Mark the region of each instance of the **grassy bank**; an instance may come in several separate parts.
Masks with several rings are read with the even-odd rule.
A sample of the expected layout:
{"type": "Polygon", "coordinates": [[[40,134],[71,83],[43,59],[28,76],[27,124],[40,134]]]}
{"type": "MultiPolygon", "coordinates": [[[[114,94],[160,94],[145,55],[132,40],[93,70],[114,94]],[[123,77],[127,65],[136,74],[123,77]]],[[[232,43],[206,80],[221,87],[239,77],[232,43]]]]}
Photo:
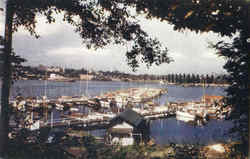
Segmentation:
{"type": "Polygon", "coordinates": [[[57,134],[52,142],[48,142],[48,135],[51,130],[47,129],[42,129],[38,132],[34,132],[28,131],[24,129],[18,132],[14,138],[12,138],[10,143],[8,147],[8,151],[6,159],[246,159],[243,153],[242,153],[247,146],[240,143],[234,142],[229,143],[225,144],[220,144],[210,145],[206,146],[197,144],[170,144],[162,146],[154,144],[153,142],[146,144],[140,144],[129,146],[124,147],[117,145],[109,145],[105,144],[102,140],[97,139],[83,131],[71,131],[61,135],[57,134]]]}

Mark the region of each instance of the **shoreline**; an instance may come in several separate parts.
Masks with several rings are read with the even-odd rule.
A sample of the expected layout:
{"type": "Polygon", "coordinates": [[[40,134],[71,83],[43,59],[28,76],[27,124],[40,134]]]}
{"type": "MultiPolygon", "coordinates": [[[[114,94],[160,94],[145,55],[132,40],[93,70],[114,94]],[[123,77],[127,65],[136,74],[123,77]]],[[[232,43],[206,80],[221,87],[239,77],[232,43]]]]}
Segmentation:
{"type": "MultiPolygon", "coordinates": [[[[46,81],[57,82],[71,82],[84,81],[94,81],[111,82],[124,82],[145,83],[158,83],[163,86],[166,85],[176,86],[189,87],[228,87],[231,85],[229,84],[225,84],[207,83],[176,83],[172,83],[166,82],[162,84],[161,81],[161,80],[130,80],[126,81],[122,80],[90,80],[82,80],[74,78],[69,78],[65,79],[58,79],[52,80],[50,79],[46,81]]],[[[34,81],[45,81],[45,79],[20,79],[16,81],[25,81],[29,80],[34,81]]]]}

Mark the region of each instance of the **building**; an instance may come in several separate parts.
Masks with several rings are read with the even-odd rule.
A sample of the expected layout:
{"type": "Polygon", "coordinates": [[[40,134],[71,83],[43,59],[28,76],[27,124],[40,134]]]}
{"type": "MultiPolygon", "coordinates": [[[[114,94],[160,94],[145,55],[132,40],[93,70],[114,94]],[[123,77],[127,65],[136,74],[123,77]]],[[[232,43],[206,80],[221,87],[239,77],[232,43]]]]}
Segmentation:
{"type": "Polygon", "coordinates": [[[46,71],[47,69],[47,67],[43,65],[40,65],[36,68],[40,71],[46,71]]]}
{"type": "Polygon", "coordinates": [[[48,79],[49,80],[56,80],[65,79],[65,77],[63,77],[63,76],[52,73],[51,73],[48,79]]]}
{"type": "Polygon", "coordinates": [[[63,69],[59,67],[56,67],[53,66],[49,67],[45,70],[48,72],[63,72],[63,69]]]}
{"type": "Polygon", "coordinates": [[[91,80],[95,77],[93,75],[89,74],[80,74],[80,80],[91,80]]]}
{"type": "Polygon", "coordinates": [[[149,124],[148,120],[146,120],[139,114],[131,109],[126,109],[126,110],[118,115],[110,121],[110,125],[107,131],[107,137],[106,141],[111,144],[118,144],[123,146],[132,145],[136,143],[144,142],[148,142],[149,140],[149,124]]]}

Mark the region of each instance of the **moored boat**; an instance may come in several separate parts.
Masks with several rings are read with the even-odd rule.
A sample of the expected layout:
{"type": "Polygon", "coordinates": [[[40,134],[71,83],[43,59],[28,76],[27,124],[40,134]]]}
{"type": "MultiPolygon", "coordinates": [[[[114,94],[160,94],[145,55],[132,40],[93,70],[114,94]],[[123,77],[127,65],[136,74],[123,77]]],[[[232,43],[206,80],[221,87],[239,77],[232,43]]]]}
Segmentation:
{"type": "Polygon", "coordinates": [[[179,120],[187,122],[188,121],[193,121],[197,118],[196,117],[195,115],[188,112],[180,111],[176,111],[176,119],[179,120]]]}

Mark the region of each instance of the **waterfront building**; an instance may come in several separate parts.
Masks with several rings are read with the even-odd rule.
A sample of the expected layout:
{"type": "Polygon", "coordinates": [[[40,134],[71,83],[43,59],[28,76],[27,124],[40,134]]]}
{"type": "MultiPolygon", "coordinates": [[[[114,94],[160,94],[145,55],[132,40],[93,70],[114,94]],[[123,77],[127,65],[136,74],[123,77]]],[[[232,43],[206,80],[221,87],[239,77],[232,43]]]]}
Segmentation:
{"type": "Polygon", "coordinates": [[[149,139],[149,122],[145,119],[138,113],[134,111],[131,109],[126,109],[126,110],[118,115],[110,121],[110,125],[107,131],[107,139],[108,143],[113,144],[119,144],[124,146],[126,145],[130,145],[144,141],[147,142],[149,139]]]}
{"type": "Polygon", "coordinates": [[[80,80],[92,80],[94,77],[94,75],[88,74],[80,74],[80,80]]]}

